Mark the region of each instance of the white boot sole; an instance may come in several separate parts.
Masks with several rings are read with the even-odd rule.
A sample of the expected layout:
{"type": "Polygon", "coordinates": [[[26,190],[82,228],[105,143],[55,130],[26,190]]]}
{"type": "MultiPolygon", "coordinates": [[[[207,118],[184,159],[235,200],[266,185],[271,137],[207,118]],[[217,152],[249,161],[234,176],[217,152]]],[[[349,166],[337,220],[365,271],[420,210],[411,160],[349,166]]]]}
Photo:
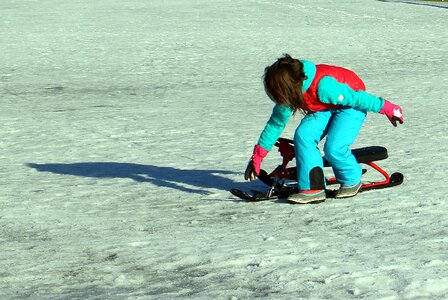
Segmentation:
{"type": "Polygon", "coordinates": [[[322,193],[322,195],[316,196],[309,196],[308,195],[309,199],[306,198],[294,199],[294,195],[292,195],[289,197],[287,198],[288,202],[295,204],[303,204],[316,203],[323,202],[326,200],[326,196],[325,193],[322,193]]]}
{"type": "Polygon", "coordinates": [[[335,198],[339,199],[344,198],[348,198],[356,196],[359,192],[362,186],[362,185],[360,182],[356,189],[354,189],[349,191],[345,191],[339,192],[342,190],[338,190],[336,193],[335,198]]]}

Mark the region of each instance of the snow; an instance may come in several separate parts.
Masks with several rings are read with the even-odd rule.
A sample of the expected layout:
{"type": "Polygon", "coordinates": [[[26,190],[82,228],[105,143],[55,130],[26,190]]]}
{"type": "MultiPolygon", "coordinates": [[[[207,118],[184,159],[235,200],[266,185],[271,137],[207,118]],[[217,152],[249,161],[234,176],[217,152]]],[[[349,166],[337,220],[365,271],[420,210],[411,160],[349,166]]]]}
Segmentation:
{"type": "MultiPolygon", "coordinates": [[[[448,299],[448,211],[446,179],[448,143],[447,138],[446,96],[448,92],[448,13],[443,3],[412,1],[240,0],[93,1],[1,0],[0,114],[0,175],[0,298],[5,299],[252,299],[448,299]],[[389,159],[379,163],[387,170],[405,173],[405,183],[392,189],[366,192],[350,199],[330,200],[320,205],[289,205],[283,201],[249,204],[238,200],[227,191],[231,188],[264,188],[260,182],[243,182],[243,170],[273,105],[264,93],[261,78],[264,68],[284,53],[314,61],[344,66],[360,73],[369,91],[402,105],[406,124],[395,129],[383,115],[370,114],[354,147],[381,145],[389,148],[389,159]]],[[[279,156],[273,151],[262,166],[269,171],[279,163],[279,156]]],[[[300,119],[299,115],[288,124],[283,136],[290,138],[300,119]]]]}

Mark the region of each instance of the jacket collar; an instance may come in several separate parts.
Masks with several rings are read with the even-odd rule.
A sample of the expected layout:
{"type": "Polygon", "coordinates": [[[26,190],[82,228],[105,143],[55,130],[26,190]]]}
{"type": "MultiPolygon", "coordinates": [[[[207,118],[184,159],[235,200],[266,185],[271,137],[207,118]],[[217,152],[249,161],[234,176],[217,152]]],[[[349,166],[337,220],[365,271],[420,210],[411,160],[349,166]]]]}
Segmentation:
{"type": "Polygon", "coordinates": [[[303,67],[305,75],[305,76],[309,77],[303,82],[302,92],[304,93],[307,91],[311,84],[316,74],[316,68],[315,64],[310,61],[304,60],[299,60],[303,63],[303,67]]]}

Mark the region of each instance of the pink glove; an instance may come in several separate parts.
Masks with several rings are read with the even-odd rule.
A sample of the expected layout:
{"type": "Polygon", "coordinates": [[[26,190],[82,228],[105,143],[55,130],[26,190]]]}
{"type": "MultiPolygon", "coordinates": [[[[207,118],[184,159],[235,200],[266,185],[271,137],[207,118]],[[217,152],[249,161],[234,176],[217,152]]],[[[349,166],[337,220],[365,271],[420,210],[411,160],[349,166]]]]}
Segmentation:
{"type": "Polygon", "coordinates": [[[244,178],[247,180],[252,180],[256,179],[256,176],[259,175],[261,167],[261,163],[263,159],[267,156],[268,153],[269,152],[259,145],[256,145],[254,148],[253,154],[245,171],[244,178]]]}
{"type": "Polygon", "coordinates": [[[386,115],[392,124],[392,125],[396,127],[397,125],[397,121],[401,124],[403,124],[404,120],[404,119],[402,115],[402,108],[399,106],[388,101],[389,100],[384,99],[384,104],[383,108],[378,112],[385,115],[386,115]]]}

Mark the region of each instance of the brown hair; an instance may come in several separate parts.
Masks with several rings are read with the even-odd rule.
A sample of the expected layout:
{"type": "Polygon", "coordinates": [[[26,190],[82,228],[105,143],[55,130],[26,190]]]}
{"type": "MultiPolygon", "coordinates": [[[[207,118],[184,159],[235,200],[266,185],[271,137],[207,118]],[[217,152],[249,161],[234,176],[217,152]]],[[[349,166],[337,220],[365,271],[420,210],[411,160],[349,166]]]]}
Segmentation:
{"type": "Polygon", "coordinates": [[[305,114],[309,109],[304,100],[302,91],[303,81],[308,78],[304,75],[303,64],[297,59],[292,58],[289,54],[286,54],[274,63],[272,65],[265,68],[264,77],[264,85],[266,93],[273,102],[290,107],[295,114],[298,110],[305,114]]]}

